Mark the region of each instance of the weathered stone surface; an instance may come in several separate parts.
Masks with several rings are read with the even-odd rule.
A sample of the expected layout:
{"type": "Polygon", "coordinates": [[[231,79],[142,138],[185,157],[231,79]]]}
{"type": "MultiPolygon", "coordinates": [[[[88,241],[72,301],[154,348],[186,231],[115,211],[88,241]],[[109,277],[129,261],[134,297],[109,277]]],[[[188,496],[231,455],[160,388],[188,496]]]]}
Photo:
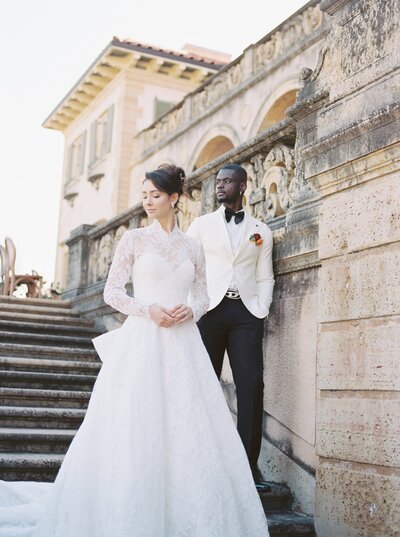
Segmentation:
{"type": "Polygon", "coordinates": [[[323,537],[398,537],[400,530],[400,471],[347,463],[322,460],[317,473],[316,506],[316,517],[315,522],[317,535],[323,537]]]}
{"type": "Polygon", "coordinates": [[[202,214],[206,214],[213,211],[217,208],[217,202],[215,192],[215,182],[216,176],[212,175],[206,179],[202,182],[201,193],[201,210],[202,214]]]}
{"type": "MultiPolygon", "coordinates": [[[[354,188],[363,183],[377,179],[385,181],[385,176],[400,172],[400,145],[397,141],[377,150],[353,159],[349,159],[334,168],[330,168],[309,179],[321,196],[327,196],[349,188],[354,188]]],[[[393,122],[397,114],[398,120],[400,117],[400,106],[396,106],[395,110],[391,109],[394,114],[390,120],[391,125],[389,129],[386,124],[386,130],[390,132],[392,131],[393,122]]],[[[347,138],[358,133],[354,131],[347,134],[342,142],[344,144],[348,143],[347,138]]],[[[333,145],[331,140],[331,146],[333,151],[337,151],[337,146],[333,145]]],[[[370,129],[374,129],[376,126],[370,123],[370,129]]],[[[329,139],[322,143],[328,145],[329,139]]],[[[340,139],[340,133],[336,136],[340,139]]],[[[310,146],[309,153],[313,149],[310,146]]],[[[316,154],[319,148],[317,146],[316,154]]]]}
{"type": "MultiPolygon", "coordinates": [[[[329,55],[324,74],[331,84],[331,98],[334,102],[348,94],[357,95],[356,90],[379,78],[385,73],[391,72],[393,66],[397,66],[398,51],[394,44],[399,25],[400,6],[397,0],[353,0],[348,2],[336,2],[341,8],[334,14],[334,23],[328,40],[328,45],[337,44],[329,47],[329,55]]],[[[376,107],[376,103],[371,103],[365,98],[364,107],[376,107]]],[[[382,101],[389,97],[382,92],[382,101]]]]}
{"type": "Polygon", "coordinates": [[[354,189],[350,189],[329,197],[325,200],[320,212],[319,243],[319,258],[323,259],[372,247],[383,244],[400,240],[400,183],[397,175],[394,174],[388,177],[376,180],[370,183],[364,184],[354,189]]]}
{"type": "MultiPolygon", "coordinates": [[[[304,172],[306,180],[310,181],[313,186],[317,188],[320,181],[320,174],[327,174],[336,167],[344,165],[361,157],[381,150],[399,142],[400,112],[400,107],[397,99],[395,104],[389,105],[385,108],[368,117],[356,118],[341,129],[337,128],[333,133],[328,132],[324,137],[317,135],[319,128],[315,124],[315,117],[310,119],[308,127],[308,136],[305,140],[308,146],[299,150],[299,155],[304,163],[304,172]],[[312,133],[316,137],[310,140],[312,133]]],[[[336,109],[326,121],[327,125],[337,125],[339,113],[336,109]]],[[[379,95],[364,96],[363,100],[373,101],[379,99],[379,95]]],[[[398,79],[395,84],[399,85],[398,79]]],[[[346,112],[342,111],[342,116],[346,112]]]]}
{"type": "Polygon", "coordinates": [[[64,294],[65,298],[73,297],[81,293],[84,289],[88,282],[89,258],[90,244],[88,236],[89,231],[95,226],[87,225],[82,225],[71,232],[70,240],[66,241],[69,248],[68,261],[68,268],[67,293],[64,294]]]}
{"type": "Polygon", "coordinates": [[[354,253],[323,261],[320,271],[319,303],[320,307],[320,322],[326,322],[397,314],[400,310],[400,242],[371,249],[358,253],[354,253]]]}
{"type": "Polygon", "coordinates": [[[315,430],[315,391],[316,375],[317,293],[318,273],[316,268],[305,271],[300,271],[277,277],[274,300],[271,309],[268,324],[268,333],[265,343],[264,379],[265,383],[264,399],[266,411],[310,444],[314,444],[315,430]]]}
{"type": "Polygon", "coordinates": [[[315,477],[302,468],[264,438],[262,442],[261,453],[259,460],[260,469],[264,477],[267,481],[282,482],[288,484],[293,494],[293,508],[298,509],[309,514],[314,514],[315,502],[314,492],[315,484],[315,477]]]}
{"type": "Polygon", "coordinates": [[[317,449],[318,455],[331,458],[394,467],[400,467],[400,395],[386,392],[373,393],[356,391],[358,392],[343,392],[323,393],[318,403],[317,436],[317,449]]]}
{"type": "Polygon", "coordinates": [[[309,443],[269,414],[265,412],[263,423],[263,433],[264,437],[284,454],[289,457],[293,461],[301,465],[303,469],[312,475],[315,475],[316,463],[316,450],[315,443],[309,443]]]}
{"type": "Polygon", "coordinates": [[[399,31],[399,14],[400,6],[397,0],[353,0],[348,2],[336,2],[335,15],[331,18],[332,28],[320,52],[320,57],[314,72],[308,77],[300,96],[304,114],[311,113],[309,104],[320,93],[329,93],[329,99],[310,122],[304,122],[304,128],[298,129],[303,147],[299,147],[300,155],[305,161],[305,177],[316,177],[321,173],[389,145],[398,141],[398,122],[399,84],[399,50],[397,46],[399,31]]]}
{"type": "Polygon", "coordinates": [[[400,316],[387,317],[323,324],[320,329],[318,349],[318,388],[322,390],[400,390],[399,350],[400,346],[400,316]]]}

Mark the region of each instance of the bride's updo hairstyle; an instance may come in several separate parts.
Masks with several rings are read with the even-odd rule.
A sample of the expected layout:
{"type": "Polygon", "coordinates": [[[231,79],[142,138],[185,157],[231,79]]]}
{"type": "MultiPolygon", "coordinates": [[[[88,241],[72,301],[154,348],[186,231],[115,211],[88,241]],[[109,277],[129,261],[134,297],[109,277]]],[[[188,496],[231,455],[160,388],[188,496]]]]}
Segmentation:
{"type": "Polygon", "coordinates": [[[157,169],[149,172],[146,172],[144,181],[148,180],[152,181],[155,186],[159,191],[164,192],[170,195],[177,193],[179,197],[184,193],[185,179],[186,178],[184,170],[181,168],[171,164],[161,164],[157,169]]]}

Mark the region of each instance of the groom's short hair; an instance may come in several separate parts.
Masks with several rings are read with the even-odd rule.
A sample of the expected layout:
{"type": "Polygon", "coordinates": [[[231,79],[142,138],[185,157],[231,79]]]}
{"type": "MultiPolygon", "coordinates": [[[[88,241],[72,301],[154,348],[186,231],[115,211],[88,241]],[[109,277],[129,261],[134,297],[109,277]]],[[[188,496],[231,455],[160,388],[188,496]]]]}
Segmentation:
{"type": "Polygon", "coordinates": [[[220,169],[220,171],[226,169],[233,170],[238,178],[239,178],[241,182],[247,182],[247,173],[245,169],[241,166],[237,164],[227,164],[220,169]]]}

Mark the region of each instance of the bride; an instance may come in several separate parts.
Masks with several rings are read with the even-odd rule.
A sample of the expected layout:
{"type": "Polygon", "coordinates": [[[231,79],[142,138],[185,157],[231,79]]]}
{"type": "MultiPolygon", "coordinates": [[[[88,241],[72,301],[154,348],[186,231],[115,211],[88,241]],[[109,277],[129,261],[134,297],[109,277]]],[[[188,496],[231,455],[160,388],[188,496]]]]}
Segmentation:
{"type": "Polygon", "coordinates": [[[267,523],[244,450],[195,322],[206,312],[208,306],[204,253],[201,245],[178,230],[174,210],[183,191],[184,174],[181,168],[165,166],[146,174],[142,187],[144,210],[155,221],[148,227],[126,231],[118,244],[105,287],[104,298],[112,307],[128,316],[121,328],[107,333],[93,340],[103,364],[95,385],[85,418],[66,455],[55,482],[46,486],[38,483],[0,483],[0,537],[268,537],[267,523]],[[125,285],[131,278],[134,286],[134,299],[126,294],[125,285]],[[10,495],[21,499],[22,505],[10,500],[10,495]]]}

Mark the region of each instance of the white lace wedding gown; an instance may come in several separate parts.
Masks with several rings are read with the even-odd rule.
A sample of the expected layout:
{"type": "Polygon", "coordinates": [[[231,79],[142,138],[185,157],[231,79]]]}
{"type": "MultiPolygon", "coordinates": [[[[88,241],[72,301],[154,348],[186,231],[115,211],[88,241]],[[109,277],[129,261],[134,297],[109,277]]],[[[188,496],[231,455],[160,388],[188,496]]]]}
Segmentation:
{"type": "Polygon", "coordinates": [[[128,316],[122,327],[96,338],[94,344],[103,362],[84,420],[69,449],[54,484],[0,482],[0,537],[268,537],[267,523],[252,477],[245,453],[195,322],[205,313],[208,303],[206,287],[204,254],[201,245],[176,228],[168,235],[156,220],[150,227],[125,232],[117,247],[105,289],[105,301],[128,316]],[[147,307],[153,302],[170,308],[179,303],[189,303],[195,319],[166,329],[157,325],[147,316],[147,307]],[[132,276],[135,299],[126,294],[125,285],[132,276]]]}

